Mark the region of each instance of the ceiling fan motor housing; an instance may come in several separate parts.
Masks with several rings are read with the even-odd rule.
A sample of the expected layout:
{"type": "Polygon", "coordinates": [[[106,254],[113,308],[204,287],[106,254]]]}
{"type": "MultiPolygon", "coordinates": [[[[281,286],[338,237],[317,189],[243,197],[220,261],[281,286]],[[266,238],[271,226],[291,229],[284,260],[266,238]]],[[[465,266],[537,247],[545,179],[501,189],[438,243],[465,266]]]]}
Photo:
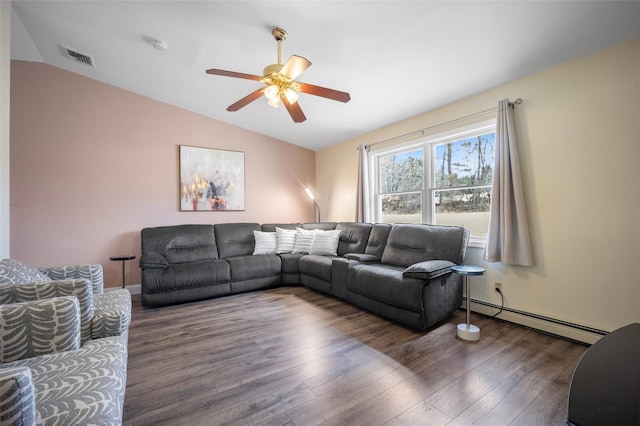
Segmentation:
{"type": "Polygon", "coordinates": [[[266,77],[272,74],[276,74],[280,72],[284,65],[280,64],[272,64],[267,66],[266,66],[263,71],[263,76],[266,77]]]}

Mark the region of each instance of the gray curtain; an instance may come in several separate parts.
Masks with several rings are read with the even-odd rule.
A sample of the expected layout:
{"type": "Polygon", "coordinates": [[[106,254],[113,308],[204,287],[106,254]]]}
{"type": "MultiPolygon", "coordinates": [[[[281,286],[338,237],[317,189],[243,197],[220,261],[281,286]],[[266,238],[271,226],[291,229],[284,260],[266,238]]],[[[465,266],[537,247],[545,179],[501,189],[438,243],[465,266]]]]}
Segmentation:
{"type": "Polygon", "coordinates": [[[356,222],[370,222],[369,183],[368,151],[367,145],[359,145],[358,150],[359,159],[358,164],[357,200],[356,201],[356,222]]]}
{"type": "Polygon", "coordinates": [[[484,255],[484,259],[490,262],[500,262],[506,265],[532,266],[533,262],[519,161],[513,116],[513,107],[507,99],[499,101],[496,128],[496,146],[489,230],[484,255]]]}

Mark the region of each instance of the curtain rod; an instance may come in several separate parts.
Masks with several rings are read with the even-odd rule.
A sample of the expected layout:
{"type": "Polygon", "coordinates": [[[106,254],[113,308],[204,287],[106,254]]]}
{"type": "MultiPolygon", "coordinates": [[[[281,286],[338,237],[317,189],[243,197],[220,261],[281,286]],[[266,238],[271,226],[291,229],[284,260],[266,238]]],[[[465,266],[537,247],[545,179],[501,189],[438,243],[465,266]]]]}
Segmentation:
{"type": "MultiPolygon", "coordinates": [[[[452,124],[482,115],[497,110],[497,107],[488,109],[465,116],[431,126],[387,139],[370,144],[366,145],[367,148],[380,144],[390,142],[397,139],[401,139],[410,136],[418,134],[424,134],[425,131],[430,130],[452,124]]],[[[512,108],[516,105],[520,105],[524,101],[520,98],[518,98],[513,102],[509,102],[509,106],[512,108]]]]}

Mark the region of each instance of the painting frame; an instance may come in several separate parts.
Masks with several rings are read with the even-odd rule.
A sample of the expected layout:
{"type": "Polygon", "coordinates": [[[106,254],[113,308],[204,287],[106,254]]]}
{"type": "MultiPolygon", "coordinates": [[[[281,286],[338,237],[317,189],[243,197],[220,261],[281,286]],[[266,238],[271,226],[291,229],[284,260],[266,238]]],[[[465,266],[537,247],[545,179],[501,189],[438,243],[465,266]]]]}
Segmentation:
{"type": "Polygon", "coordinates": [[[245,152],[183,145],[179,145],[179,179],[180,211],[245,211],[245,152]]]}

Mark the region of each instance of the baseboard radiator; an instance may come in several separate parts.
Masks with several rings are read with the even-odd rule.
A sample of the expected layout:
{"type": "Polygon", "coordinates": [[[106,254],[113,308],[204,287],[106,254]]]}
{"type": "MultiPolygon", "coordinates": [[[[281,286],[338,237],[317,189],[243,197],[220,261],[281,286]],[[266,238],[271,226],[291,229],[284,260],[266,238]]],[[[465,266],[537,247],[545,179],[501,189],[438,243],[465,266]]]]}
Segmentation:
{"type": "MultiPolygon", "coordinates": [[[[512,308],[505,306],[502,311],[496,318],[502,320],[537,330],[546,333],[582,343],[593,344],[609,332],[578,324],[569,322],[533,313],[512,308]]],[[[500,305],[482,300],[471,297],[471,311],[490,316],[495,315],[500,309],[500,305]]],[[[466,296],[463,298],[464,302],[460,309],[466,309],[466,296]]]]}

